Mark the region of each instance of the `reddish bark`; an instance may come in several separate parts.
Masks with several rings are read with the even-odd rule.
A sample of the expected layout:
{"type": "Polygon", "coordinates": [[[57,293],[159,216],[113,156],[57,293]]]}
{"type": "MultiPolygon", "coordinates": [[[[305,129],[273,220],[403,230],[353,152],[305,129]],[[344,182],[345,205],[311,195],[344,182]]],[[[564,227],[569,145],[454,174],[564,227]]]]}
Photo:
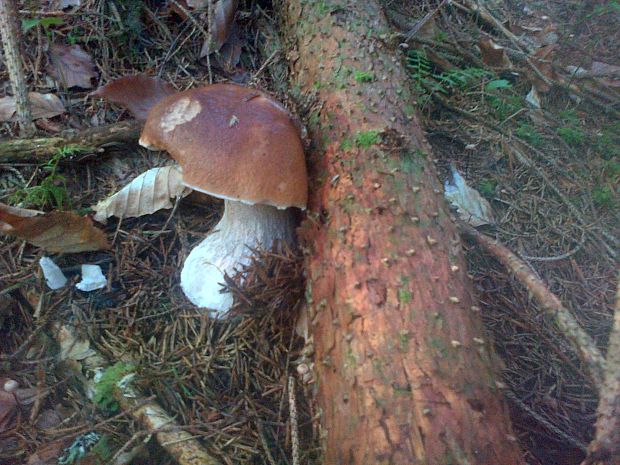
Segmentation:
{"type": "Polygon", "coordinates": [[[290,42],[289,59],[293,66],[292,87],[298,86],[304,94],[317,93],[316,111],[310,116],[311,134],[317,146],[310,155],[312,192],[309,213],[302,230],[308,249],[308,309],[316,351],[317,390],[326,437],[325,464],[494,464],[523,464],[496,381],[496,364],[473,302],[459,237],[446,209],[430,157],[430,151],[411,107],[413,101],[399,58],[393,59],[392,47],[384,42],[390,33],[381,8],[373,1],[349,2],[342,6],[330,1],[287,0],[286,21],[290,42]]]}

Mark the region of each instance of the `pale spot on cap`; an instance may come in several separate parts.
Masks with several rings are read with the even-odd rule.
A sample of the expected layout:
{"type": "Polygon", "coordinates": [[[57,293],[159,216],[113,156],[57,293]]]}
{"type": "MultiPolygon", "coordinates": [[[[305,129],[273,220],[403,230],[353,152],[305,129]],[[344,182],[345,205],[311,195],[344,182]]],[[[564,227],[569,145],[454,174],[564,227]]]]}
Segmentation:
{"type": "Polygon", "coordinates": [[[168,132],[174,130],[177,126],[189,122],[199,114],[202,108],[199,101],[188,98],[182,98],[170,106],[162,118],[160,124],[163,131],[168,132]]]}

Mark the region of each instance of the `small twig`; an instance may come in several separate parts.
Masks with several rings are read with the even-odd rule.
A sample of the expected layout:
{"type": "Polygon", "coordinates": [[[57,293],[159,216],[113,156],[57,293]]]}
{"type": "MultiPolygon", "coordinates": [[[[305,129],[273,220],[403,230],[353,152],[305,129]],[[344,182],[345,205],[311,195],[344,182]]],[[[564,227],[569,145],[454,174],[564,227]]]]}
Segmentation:
{"type": "MultiPolygon", "coordinates": [[[[117,461],[125,451],[129,449],[129,447],[133,445],[139,439],[143,436],[146,436],[146,439],[142,442],[147,443],[150,439],[151,433],[144,431],[139,431],[134,433],[130,439],[113,455],[109,462],[109,463],[113,464],[117,464],[117,461]]],[[[133,459],[134,455],[130,452],[129,454],[133,459]]],[[[125,463],[131,463],[129,462],[122,462],[125,463]]]]}
{"type": "Polygon", "coordinates": [[[562,438],[570,444],[585,452],[587,448],[586,445],[577,439],[560,429],[555,425],[535,411],[518,398],[513,392],[506,390],[505,392],[505,396],[518,405],[520,409],[524,411],[545,428],[559,437],[562,438]]]}
{"type": "Polygon", "coordinates": [[[547,262],[558,261],[563,260],[569,258],[578,252],[582,248],[586,241],[585,238],[585,233],[582,232],[582,236],[578,244],[574,248],[567,252],[556,256],[543,257],[529,256],[523,254],[519,254],[524,260],[531,261],[538,261],[547,262]]]}
{"type": "Polygon", "coordinates": [[[295,378],[292,376],[288,376],[288,389],[291,432],[292,453],[293,465],[300,465],[299,446],[299,442],[298,419],[296,402],[295,391],[295,378]]]}
{"type": "Polygon", "coordinates": [[[20,135],[24,137],[31,137],[35,130],[32,120],[26,81],[24,75],[23,66],[20,56],[16,26],[17,22],[17,18],[14,6],[12,0],[0,0],[0,35],[3,45],[5,62],[9,72],[9,76],[13,92],[16,98],[16,112],[18,121],[20,128],[20,135]]]}
{"type": "Polygon", "coordinates": [[[605,368],[605,361],[591,337],[584,331],[571,313],[562,303],[559,298],[550,291],[541,279],[537,277],[527,264],[503,245],[478,231],[459,220],[458,225],[461,232],[471,239],[475,240],[485,251],[499,260],[536,299],[544,311],[553,318],[558,328],[569,341],[571,341],[577,353],[583,361],[596,388],[600,390],[603,384],[603,372],[605,368]]]}

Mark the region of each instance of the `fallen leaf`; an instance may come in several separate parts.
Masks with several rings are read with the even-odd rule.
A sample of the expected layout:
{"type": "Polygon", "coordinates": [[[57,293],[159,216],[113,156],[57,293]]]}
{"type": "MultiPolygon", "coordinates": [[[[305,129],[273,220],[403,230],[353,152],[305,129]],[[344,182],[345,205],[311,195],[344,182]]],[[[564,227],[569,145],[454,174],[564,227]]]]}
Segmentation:
{"type": "MultiPolygon", "coordinates": [[[[28,96],[31,107],[31,112],[33,120],[44,118],[49,118],[60,115],[65,112],[64,106],[58,97],[53,94],[43,94],[36,92],[30,92],[28,96]]],[[[16,109],[16,99],[13,95],[0,98],[0,122],[9,121],[14,116],[16,109]]]]}
{"type": "Polygon", "coordinates": [[[18,404],[14,394],[0,389],[0,434],[4,433],[15,426],[18,409],[18,404]]]}
{"type": "Polygon", "coordinates": [[[37,398],[41,397],[41,393],[40,389],[36,388],[19,388],[12,392],[14,393],[19,405],[24,406],[32,405],[37,399],[37,398]]]}
{"type": "Polygon", "coordinates": [[[150,77],[143,74],[123,77],[112,81],[96,90],[89,95],[95,97],[103,98],[126,109],[138,120],[145,121],[151,107],[167,96],[176,92],[172,85],[157,77],[150,77]]]}
{"type": "Polygon", "coordinates": [[[60,115],[65,112],[65,108],[60,99],[54,94],[49,93],[47,94],[43,94],[36,92],[29,92],[29,100],[31,104],[32,119],[49,118],[60,115]]]}
{"type": "Polygon", "coordinates": [[[598,77],[606,76],[607,77],[620,77],[620,66],[613,65],[597,61],[593,61],[591,67],[591,72],[593,76],[598,77]]]}
{"type": "Polygon", "coordinates": [[[36,421],[36,427],[43,430],[53,428],[59,425],[62,421],[63,417],[58,410],[54,409],[45,409],[38,414],[36,421]]]}
{"type": "Polygon", "coordinates": [[[78,45],[51,45],[50,50],[51,66],[49,71],[52,76],[65,87],[69,88],[75,86],[83,88],[92,88],[91,79],[97,76],[94,71],[95,66],[91,56],[78,45]]]}
{"type": "MultiPolygon", "coordinates": [[[[557,77],[552,65],[553,56],[557,47],[557,44],[552,44],[540,48],[530,57],[532,62],[540,72],[543,75],[550,80],[555,80],[557,77]]],[[[548,92],[552,87],[539,77],[532,73],[531,77],[532,81],[538,92],[548,92]]]]}
{"type": "Polygon", "coordinates": [[[452,182],[446,181],[444,186],[445,190],[444,195],[447,200],[456,208],[460,218],[474,227],[494,223],[494,220],[491,207],[487,200],[482,197],[476,190],[468,186],[463,178],[456,169],[452,166],[452,182]]]}
{"type": "Polygon", "coordinates": [[[173,204],[170,200],[171,198],[184,197],[192,191],[183,184],[181,167],[176,166],[168,166],[157,168],[153,168],[141,174],[118,192],[95,205],[92,209],[96,212],[94,219],[105,224],[106,219],[112,216],[122,218],[137,217],[153,213],[161,209],[173,208],[173,204]]]}
{"type": "Polygon", "coordinates": [[[60,132],[64,129],[63,125],[57,122],[54,122],[46,118],[42,118],[35,121],[36,126],[41,129],[47,132],[51,133],[55,133],[55,134],[60,132]]]}
{"type": "Polygon", "coordinates": [[[75,360],[77,361],[82,360],[97,354],[94,350],[90,348],[90,343],[88,339],[84,339],[80,340],[74,331],[63,325],[59,327],[59,332],[57,339],[60,345],[60,349],[59,360],[75,360]]]}
{"type": "Polygon", "coordinates": [[[220,48],[220,55],[224,69],[230,72],[235,70],[240,61],[243,42],[239,36],[237,27],[233,24],[232,30],[226,43],[220,48]]]}
{"type": "Polygon", "coordinates": [[[71,442],[67,439],[61,439],[51,442],[42,444],[28,459],[26,465],[53,465],[58,463],[58,460],[66,446],[71,442]]]}
{"type": "Polygon", "coordinates": [[[209,29],[211,36],[211,41],[207,40],[204,43],[200,53],[200,59],[212,53],[219,51],[224,44],[228,40],[238,6],[238,0],[219,0],[214,4],[212,17],[209,25],[209,29]]]}
{"type": "Polygon", "coordinates": [[[13,207],[0,203],[0,232],[20,238],[50,252],[69,253],[107,249],[109,245],[104,232],[94,226],[91,219],[87,217],[82,217],[74,213],[54,211],[49,213],[45,213],[13,207]]]}
{"type": "Polygon", "coordinates": [[[493,67],[511,67],[512,65],[506,54],[505,48],[499,45],[489,38],[481,38],[478,43],[480,49],[482,61],[487,65],[493,67]]]}
{"type": "Polygon", "coordinates": [[[596,79],[599,83],[610,88],[616,89],[620,88],[620,66],[613,65],[597,61],[593,61],[591,68],[591,73],[596,79]]]}

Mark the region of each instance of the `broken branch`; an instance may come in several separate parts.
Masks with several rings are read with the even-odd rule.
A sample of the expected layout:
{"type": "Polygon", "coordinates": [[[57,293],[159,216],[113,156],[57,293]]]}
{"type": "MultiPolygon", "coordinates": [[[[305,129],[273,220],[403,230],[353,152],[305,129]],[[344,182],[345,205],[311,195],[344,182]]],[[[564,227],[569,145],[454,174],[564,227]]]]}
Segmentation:
{"type": "MultiPolygon", "coordinates": [[[[208,453],[198,441],[189,433],[182,428],[157,402],[147,399],[140,393],[132,387],[130,382],[122,380],[115,384],[118,390],[114,395],[124,411],[129,413],[145,427],[150,433],[154,434],[159,444],[181,465],[221,465],[221,462],[208,453]]],[[[91,347],[92,355],[81,361],[94,372],[106,367],[105,358],[91,347]]],[[[80,339],[73,328],[67,325],[62,327],[65,334],[70,333],[72,339],[76,341],[80,339]]],[[[56,331],[57,337],[61,336],[61,331],[56,331]]],[[[87,382],[86,378],[82,378],[87,382]]]]}
{"type": "Polygon", "coordinates": [[[609,338],[604,383],[601,389],[599,406],[597,410],[596,437],[589,446],[589,455],[582,465],[601,464],[612,464],[620,462],[620,282],[619,280],[616,297],[613,326],[609,338]]]}
{"type": "Polygon", "coordinates": [[[102,126],[94,127],[78,132],[65,133],[55,137],[26,139],[17,139],[0,141],[0,162],[40,162],[45,161],[63,147],[70,146],[79,151],[92,151],[109,145],[135,142],[139,137],[142,124],[133,120],[102,126]]]}
{"type": "Polygon", "coordinates": [[[581,327],[569,310],[564,306],[558,297],[549,290],[542,280],[535,275],[528,265],[505,246],[458,220],[459,229],[464,235],[478,243],[485,251],[499,260],[536,299],[543,310],[553,318],[558,328],[573,345],[585,365],[596,388],[600,390],[603,385],[603,372],[605,368],[605,360],[592,339],[581,327]]]}

